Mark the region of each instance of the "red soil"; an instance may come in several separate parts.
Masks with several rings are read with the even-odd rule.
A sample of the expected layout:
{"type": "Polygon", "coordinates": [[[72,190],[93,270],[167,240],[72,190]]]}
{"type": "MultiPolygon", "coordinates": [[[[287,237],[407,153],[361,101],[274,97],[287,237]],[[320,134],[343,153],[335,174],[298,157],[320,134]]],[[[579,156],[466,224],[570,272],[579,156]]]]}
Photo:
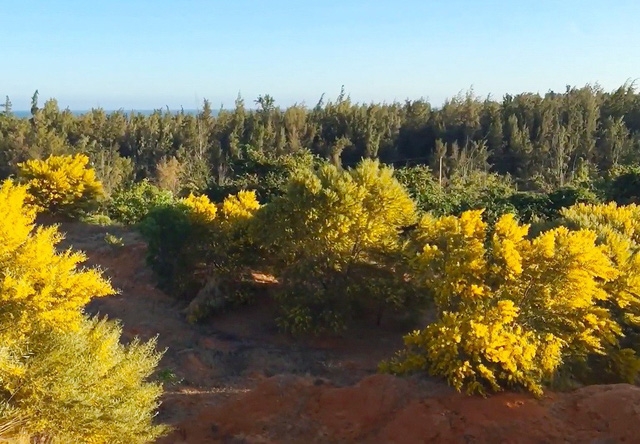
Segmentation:
{"type": "Polygon", "coordinates": [[[524,394],[506,393],[485,398],[471,397],[424,385],[416,381],[375,374],[352,387],[339,388],[328,385],[315,385],[313,379],[281,376],[268,379],[249,392],[231,399],[223,404],[209,407],[194,403],[189,406],[199,411],[193,420],[182,423],[178,436],[171,437],[162,442],[314,442],[419,443],[426,442],[449,443],[544,443],[567,442],[577,443],[640,442],[640,388],[628,385],[592,386],[564,394],[551,394],[540,401],[524,394]]]}

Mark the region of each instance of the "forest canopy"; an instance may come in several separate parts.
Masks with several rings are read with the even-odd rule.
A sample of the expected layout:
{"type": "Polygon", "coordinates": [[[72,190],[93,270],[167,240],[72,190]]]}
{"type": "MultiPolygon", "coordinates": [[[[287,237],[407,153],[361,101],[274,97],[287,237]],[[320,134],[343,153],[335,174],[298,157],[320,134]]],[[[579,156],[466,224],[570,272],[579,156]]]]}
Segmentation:
{"type": "Polygon", "coordinates": [[[512,181],[514,187],[521,191],[548,191],[619,171],[619,167],[640,162],[640,95],[633,84],[625,84],[610,93],[597,86],[569,87],[563,92],[506,94],[501,100],[477,97],[472,91],[453,97],[437,108],[423,99],[389,103],[354,103],[343,89],[335,100],[320,100],[313,108],[298,104],[282,109],[270,95],[260,96],[249,105],[239,96],[233,108],[215,112],[206,99],[198,113],[156,111],[149,115],[95,109],[80,115],[60,109],[55,98],[40,105],[37,92],[32,97],[31,117],[19,118],[14,115],[8,97],[0,116],[0,179],[17,173],[19,163],[35,158],[43,159],[51,155],[83,153],[88,156],[107,195],[133,182],[148,179],[175,193],[206,192],[211,196],[244,188],[263,188],[260,198],[269,197],[282,181],[290,165],[310,154],[342,167],[355,166],[362,158],[372,158],[397,167],[427,165],[438,183],[446,184],[457,178],[466,178],[477,172],[495,173],[512,181]]]}

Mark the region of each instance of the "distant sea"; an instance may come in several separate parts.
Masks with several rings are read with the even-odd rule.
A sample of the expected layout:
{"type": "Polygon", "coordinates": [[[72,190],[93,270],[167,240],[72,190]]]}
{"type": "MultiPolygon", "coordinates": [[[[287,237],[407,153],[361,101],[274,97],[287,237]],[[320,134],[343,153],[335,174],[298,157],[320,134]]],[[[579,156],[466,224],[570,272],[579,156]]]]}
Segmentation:
{"type": "MultiPolygon", "coordinates": [[[[152,114],[156,111],[166,112],[166,109],[152,110],[127,110],[121,109],[119,110],[103,110],[108,114],[121,111],[127,114],[133,113],[136,114],[141,114],[147,116],[152,114]]],[[[32,113],[28,110],[20,110],[18,111],[12,111],[13,115],[19,118],[30,118],[32,113]]],[[[90,110],[70,110],[73,115],[77,116],[85,114],[92,111],[90,110]]],[[[185,109],[184,112],[191,115],[197,114],[200,111],[196,109],[185,109]]],[[[181,112],[181,110],[170,109],[170,112],[176,114],[181,112]]],[[[217,115],[219,110],[212,110],[212,115],[217,115]]]]}

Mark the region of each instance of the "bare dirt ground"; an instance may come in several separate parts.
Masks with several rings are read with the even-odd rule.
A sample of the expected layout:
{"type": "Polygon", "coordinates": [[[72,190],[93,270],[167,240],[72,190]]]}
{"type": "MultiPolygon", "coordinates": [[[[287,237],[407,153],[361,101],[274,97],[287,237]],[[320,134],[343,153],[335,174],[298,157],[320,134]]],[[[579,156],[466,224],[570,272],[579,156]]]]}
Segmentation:
{"type": "Polygon", "coordinates": [[[85,251],[89,257],[88,265],[99,265],[121,294],[91,302],[88,312],[122,320],[125,341],[137,336],[143,339],[157,337],[159,349],[167,349],[156,375],[166,384],[158,419],[173,426],[174,432],[158,442],[163,443],[329,443],[337,442],[406,443],[438,442],[449,443],[640,443],[640,388],[628,385],[593,386],[566,393],[548,393],[543,399],[537,400],[525,394],[509,393],[483,398],[460,395],[439,381],[412,378],[404,379],[375,374],[377,363],[401,347],[401,327],[374,328],[364,324],[348,336],[317,340],[295,341],[277,332],[273,323],[273,310],[267,298],[254,305],[216,316],[204,324],[190,325],[181,311],[186,304],[168,296],[156,288],[154,275],[145,264],[146,246],[135,232],[117,227],[101,227],[74,223],[61,226],[68,238],[63,244],[85,251]],[[109,245],[104,239],[107,232],[122,239],[124,246],[109,245]]]}

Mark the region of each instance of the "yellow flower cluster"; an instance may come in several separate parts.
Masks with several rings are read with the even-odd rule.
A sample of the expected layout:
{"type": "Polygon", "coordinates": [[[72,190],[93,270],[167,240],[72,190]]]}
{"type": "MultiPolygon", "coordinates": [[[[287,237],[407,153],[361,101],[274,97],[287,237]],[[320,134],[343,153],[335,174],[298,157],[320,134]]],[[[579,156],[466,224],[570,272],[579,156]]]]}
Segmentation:
{"type": "Polygon", "coordinates": [[[618,273],[616,278],[605,283],[603,287],[610,296],[605,305],[612,313],[617,322],[624,327],[627,336],[616,346],[606,351],[611,362],[606,364],[607,369],[619,376],[622,381],[634,382],[640,370],[640,359],[637,354],[640,347],[636,339],[640,333],[640,206],[635,205],[619,206],[614,203],[603,205],[594,205],[578,204],[561,212],[568,224],[581,228],[593,230],[598,235],[598,239],[618,273]]]}
{"type": "Polygon", "coordinates": [[[191,193],[187,198],[181,199],[182,204],[189,208],[189,214],[194,220],[205,223],[209,223],[216,219],[217,210],[217,206],[209,200],[206,195],[196,196],[191,193]]]}
{"type": "Polygon", "coordinates": [[[221,210],[223,219],[230,221],[244,219],[248,219],[252,217],[260,207],[260,205],[257,199],[255,191],[247,191],[243,190],[234,195],[230,195],[223,201],[221,210]]]}
{"type": "Polygon", "coordinates": [[[567,209],[563,210],[562,215],[568,222],[581,228],[593,230],[598,236],[610,259],[615,265],[618,272],[618,277],[607,284],[606,289],[612,296],[612,303],[618,310],[621,322],[640,328],[640,207],[634,204],[626,206],[617,206],[614,202],[604,205],[593,205],[579,204],[567,209]]]}
{"type": "Polygon", "coordinates": [[[284,247],[283,254],[308,257],[330,257],[345,262],[358,260],[369,252],[398,250],[399,244],[398,229],[415,223],[416,213],[415,204],[406,191],[393,176],[392,169],[381,167],[377,161],[365,160],[352,170],[341,171],[332,166],[324,166],[317,171],[305,171],[294,177],[286,195],[269,205],[266,213],[274,218],[267,223],[278,228],[272,232],[275,241],[284,247]]]}
{"type": "Polygon", "coordinates": [[[112,294],[114,291],[108,282],[103,279],[98,271],[93,269],[80,271],[76,267],[86,259],[82,253],[67,251],[59,254],[55,247],[62,238],[56,227],[40,228],[34,229],[34,210],[22,206],[27,197],[27,192],[25,187],[15,185],[9,181],[5,181],[0,188],[0,212],[3,216],[3,222],[0,226],[0,314],[0,325],[11,325],[11,332],[15,339],[21,338],[38,328],[71,329],[76,328],[83,318],[82,309],[91,298],[112,294]]]}
{"type": "Polygon", "coordinates": [[[437,219],[427,216],[419,223],[419,253],[415,259],[415,273],[421,284],[432,292],[439,320],[420,331],[405,336],[406,349],[394,359],[382,365],[383,369],[399,373],[424,369],[432,374],[446,377],[454,387],[474,392],[484,392],[487,388],[499,390],[506,385],[520,385],[537,394],[541,393],[543,383],[552,377],[564,360],[583,359],[589,355],[601,353],[621,335],[621,329],[603,304],[612,296],[607,290],[608,283],[614,282],[621,275],[607,255],[606,249],[596,244],[596,233],[587,230],[571,231],[564,227],[548,231],[533,239],[527,239],[528,226],[519,225],[512,215],[501,216],[491,233],[481,218],[482,211],[467,211],[459,217],[450,216],[437,219]]]}
{"type": "Polygon", "coordinates": [[[167,429],[152,422],[162,388],[159,384],[144,382],[154,370],[161,356],[155,352],[155,341],[143,344],[136,341],[126,347],[120,343],[121,329],[111,322],[88,319],[82,309],[92,298],[113,294],[114,290],[98,270],[77,268],[86,259],[83,254],[70,251],[58,252],[55,247],[62,238],[55,226],[44,228],[34,226],[35,210],[23,204],[28,197],[27,188],[5,181],[0,187],[0,213],[4,219],[0,226],[0,436],[0,442],[20,435],[32,440],[51,442],[134,443],[151,442],[167,429]]]}
{"type": "Polygon", "coordinates": [[[256,197],[255,191],[246,191],[242,190],[238,194],[226,196],[219,209],[217,205],[211,202],[206,195],[195,196],[191,194],[186,198],[180,200],[180,203],[186,206],[189,210],[189,214],[195,221],[203,223],[210,223],[217,219],[219,222],[235,222],[251,218],[260,207],[256,197]],[[220,218],[217,217],[220,212],[220,218]]]}
{"type": "Polygon", "coordinates": [[[92,204],[103,195],[102,185],[96,178],[94,169],[88,167],[89,159],[86,155],[79,154],[72,156],[51,156],[45,160],[30,160],[18,165],[20,180],[28,186],[29,196],[29,202],[33,204],[39,209],[54,214],[72,214],[83,209],[92,204]]]}

